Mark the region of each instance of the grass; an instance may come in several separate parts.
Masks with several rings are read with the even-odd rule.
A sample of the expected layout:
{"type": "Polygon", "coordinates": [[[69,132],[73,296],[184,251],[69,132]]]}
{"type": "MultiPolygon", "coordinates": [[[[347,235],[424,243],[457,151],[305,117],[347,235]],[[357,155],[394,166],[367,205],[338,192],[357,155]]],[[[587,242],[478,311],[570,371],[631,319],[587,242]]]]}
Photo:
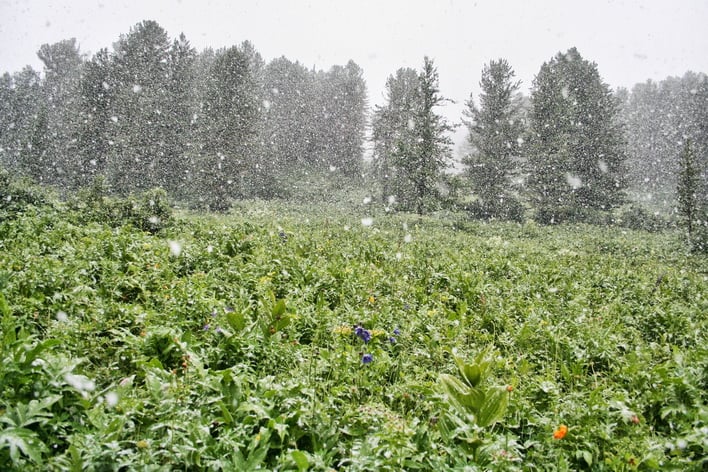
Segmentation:
{"type": "Polygon", "coordinates": [[[84,221],[79,213],[57,207],[32,208],[0,223],[0,311],[3,331],[0,376],[0,465],[14,470],[705,470],[708,446],[707,258],[688,253],[674,232],[654,233],[579,225],[547,227],[534,224],[478,223],[450,213],[422,218],[351,205],[345,210],[319,205],[248,202],[224,216],[183,213],[155,234],[127,226],[84,221]],[[361,225],[364,217],[373,217],[372,226],[361,225]]]}

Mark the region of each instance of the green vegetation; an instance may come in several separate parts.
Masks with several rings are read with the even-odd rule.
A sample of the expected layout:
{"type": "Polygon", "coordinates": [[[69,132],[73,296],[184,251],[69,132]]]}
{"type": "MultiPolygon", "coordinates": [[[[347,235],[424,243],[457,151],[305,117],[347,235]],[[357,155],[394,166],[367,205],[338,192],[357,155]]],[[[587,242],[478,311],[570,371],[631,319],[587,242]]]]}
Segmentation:
{"type": "Polygon", "coordinates": [[[127,207],[126,201],[89,196],[90,191],[69,204],[44,205],[32,197],[0,222],[0,317],[2,321],[0,377],[0,465],[7,470],[462,470],[705,470],[708,450],[707,258],[687,252],[677,232],[652,233],[607,227],[473,222],[454,215],[404,216],[352,205],[345,209],[257,202],[243,203],[227,215],[164,214],[159,228],[141,227],[139,216],[150,210],[149,197],[135,197],[130,224],[118,226],[110,209],[127,207]]]}

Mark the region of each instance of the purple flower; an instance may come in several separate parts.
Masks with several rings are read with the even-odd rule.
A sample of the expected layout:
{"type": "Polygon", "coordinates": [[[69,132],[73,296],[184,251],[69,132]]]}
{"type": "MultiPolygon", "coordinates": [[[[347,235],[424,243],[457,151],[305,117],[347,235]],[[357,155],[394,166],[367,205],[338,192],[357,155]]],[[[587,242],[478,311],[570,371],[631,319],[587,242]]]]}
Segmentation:
{"type": "Polygon", "coordinates": [[[372,362],[373,360],[373,356],[370,354],[364,354],[362,357],[362,363],[364,364],[368,364],[372,362]]]}
{"type": "Polygon", "coordinates": [[[366,344],[370,341],[371,337],[371,333],[367,330],[364,328],[360,326],[356,326],[354,331],[356,336],[363,340],[366,344]]]}
{"type": "Polygon", "coordinates": [[[395,328],[393,331],[393,334],[397,336],[401,333],[399,328],[395,328]]]}
{"type": "Polygon", "coordinates": [[[234,311],[234,309],[233,308],[229,306],[225,306],[224,309],[224,310],[226,313],[230,313],[234,311]]]}
{"type": "Polygon", "coordinates": [[[210,325],[209,324],[205,324],[203,327],[204,332],[205,331],[208,331],[210,329],[210,325]]]}
{"type": "Polygon", "coordinates": [[[395,337],[391,337],[390,336],[389,341],[391,344],[395,344],[397,341],[395,337]]]}

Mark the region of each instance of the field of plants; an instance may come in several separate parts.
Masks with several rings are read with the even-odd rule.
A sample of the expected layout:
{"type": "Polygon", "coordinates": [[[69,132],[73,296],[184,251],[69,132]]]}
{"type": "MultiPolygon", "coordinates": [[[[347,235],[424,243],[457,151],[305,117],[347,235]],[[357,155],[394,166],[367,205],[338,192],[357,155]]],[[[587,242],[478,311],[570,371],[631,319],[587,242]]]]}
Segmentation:
{"type": "Polygon", "coordinates": [[[688,253],[677,232],[654,233],[590,226],[548,226],[473,222],[456,215],[423,217],[371,211],[362,204],[347,211],[261,202],[246,203],[224,216],[181,214],[117,225],[88,199],[86,205],[29,206],[0,220],[0,314],[2,321],[0,376],[0,470],[291,470],[295,471],[358,470],[664,470],[703,471],[708,465],[708,257],[688,253]]]}

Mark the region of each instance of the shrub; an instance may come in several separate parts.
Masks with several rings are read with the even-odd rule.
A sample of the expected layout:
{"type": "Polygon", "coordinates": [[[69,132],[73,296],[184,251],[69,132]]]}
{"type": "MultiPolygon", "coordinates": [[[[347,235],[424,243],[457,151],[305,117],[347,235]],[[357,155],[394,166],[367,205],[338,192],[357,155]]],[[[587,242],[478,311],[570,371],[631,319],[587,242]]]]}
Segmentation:
{"type": "Polygon", "coordinates": [[[79,220],[86,222],[90,221],[108,224],[113,227],[128,224],[147,232],[156,233],[168,226],[172,221],[172,209],[169,203],[166,191],[160,188],[155,188],[148,190],[137,196],[118,198],[108,196],[109,189],[104,179],[98,178],[90,186],[79,191],[76,196],[70,203],[70,207],[79,213],[79,220]]]}
{"type": "Polygon", "coordinates": [[[622,211],[619,218],[619,226],[635,230],[643,230],[651,232],[657,232],[666,229],[669,223],[659,215],[650,213],[645,209],[637,205],[631,205],[622,211]]]}
{"type": "Polygon", "coordinates": [[[26,178],[13,178],[8,171],[4,169],[0,169],[0,221],[13,218],[17,213],[22,212],[27,206],[40,206],[46,204],[48,200],[46,192],[32,181],[26,178]]]}
{"type": "Polygon", "coordinates": [[[485,220],[495,219],[507,221],[519,222],[523,222],[525,210],[524,205],[516,199],[511,197],[506,197],[502,200],[489,202],[477,201],[473,202],[467,206],[467,212],[471,218],[485,220]]]}
{"type": "Polygon", "coordinates": [[[537,209],[534,218],[535,221],[543,225],[566,223],[585,223],[597,225],[606,225],[608,222],[608,214],[594,209],[575,206],[545,206],[537,209]]]}

